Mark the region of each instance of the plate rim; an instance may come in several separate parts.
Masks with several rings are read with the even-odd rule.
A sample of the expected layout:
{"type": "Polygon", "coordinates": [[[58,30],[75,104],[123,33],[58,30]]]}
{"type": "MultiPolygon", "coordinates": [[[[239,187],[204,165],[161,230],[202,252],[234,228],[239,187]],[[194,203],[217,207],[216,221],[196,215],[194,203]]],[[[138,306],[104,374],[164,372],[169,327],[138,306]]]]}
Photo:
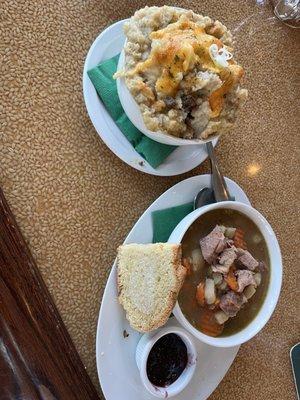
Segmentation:
{"type": "MultiPolygon", "coordinates": [[[[119,146],[114,145],[109,139],[109,134],[105,133],[106,127],[104,129],[99,129],[93,109],[95,96],[98,96],[95,89],[89,79],[87,72],[90,67],[89,64],[90,60],[94,53],[95,49],[105,34],[114,29],[121,28],[128,19],[123,19],[113,23],[100,32],[91,45],[85,57],[82,75],[82,87],[83,97],[88,116],[94,128],[98,135],[111,152],[122,161],[128,165],[141,172],[157,176],[174,176],[183,174],[189,172],[204,162],[208,156],[204,145],[200,144],[178,147],[190,147],[191,152],[192,154],[192,150],[197,151],[197,155],[185,162],[188,164],[180,169],[176,169],[176,160],[172,161],[173,166],[169,166],[168,171],[165,171],[163,163],[155,169],[132,148],[132,151],[136,160],[131,160],[126,153],[119,150],[119,146]],[[92,87],[94,91],[93,93],[90,92],[92,87]],[[198,146],[202,149],[195,150],[198,146]],[[143,165],[138,164],[143,160],[143,165]]],[[[216,146],[218,142],[218,137],[212,141],[214,146],[216,146]]],[[[106,119],[102,116],[101,115],[102,120],[106,119]]],[[[115,138],[119,134],[117,131],[115,138]]],[[[102,114],[101,109],[99,114],[102,114]]]]}
{"type": "MultiPolygon", "coordinates": [[[[160,201],[162,197],[165,197],[167,193],[171,193],[175,189],[179,188],[184,182],[189,181],[195,181],[194,184],[198,185],[202,183],[198,180],[206,180],[211,174],[203,174],[190,177],[183,180],[170,187],[158,196],[141,214],[132,227],[126,236],[122,244],[130,243],[130,237],[135,228],[138,223],[147,213],[151,212],[151,208],[160,201]]],[[[97,372],[99,381],[101,388],[106,400],[112,400],[108,397],[106,397],[107,393],[104,392],[101,380],[100,371],[100,334],[101,330],[100,326],[100,322],[103,311],[102,302],[108,287],[108,283],[113,273],[116,263],[116,259],[114,259],[111,269],[106,282],[101,301],[98,318],[97,324],[96,339],[95,347],[96,353],[96,360],[97,372]]],[[[251,205],[250,201],[247,196],[243,189],[233,180],[229,178],[225,177],[227,184],[231,185],[243,195],[244,199],[240,201],[246,204],[251,205]]],[[[226,375],[236,357],[239,350],[240,346],[236,346],[232,348],[235,352],[230,363],[229,364],[227,369],[221,379],[217,380],[217,384],[211,391],[205,399],[206,399],[214,392],[226,375]]],[[[221,350],[223,348],[214,347],[221,350]]]]}

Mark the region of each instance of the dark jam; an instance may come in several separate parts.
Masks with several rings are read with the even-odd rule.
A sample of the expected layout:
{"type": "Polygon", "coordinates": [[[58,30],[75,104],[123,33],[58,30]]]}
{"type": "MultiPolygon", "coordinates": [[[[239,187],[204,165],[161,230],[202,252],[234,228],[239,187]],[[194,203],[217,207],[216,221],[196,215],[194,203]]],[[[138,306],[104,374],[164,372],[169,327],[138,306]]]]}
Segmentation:
{"type": "Polygon", "coordinates": [[[147,375],[150,382],[154,385],[160,387],[167,387],[177,380],[184,370],[188,361],[188,357],[186,345],[178,335],[171,333],[162,337],[155,343],[150,352],[147,361],[147,375]]]}

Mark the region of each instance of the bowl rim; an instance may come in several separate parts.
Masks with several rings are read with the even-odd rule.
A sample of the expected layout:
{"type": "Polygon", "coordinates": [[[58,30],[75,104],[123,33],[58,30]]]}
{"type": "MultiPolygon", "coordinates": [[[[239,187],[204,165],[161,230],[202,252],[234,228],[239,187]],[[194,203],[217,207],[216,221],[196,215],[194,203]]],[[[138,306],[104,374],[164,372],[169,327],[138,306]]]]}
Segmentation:
{"type": "Polygon", "coordinates": [[[147,390],[154,396],[162,398],[166,398],[166,394],[170,398],[180,393],[188,385],[194,374],[197,361],[197,352],[192,339],[187,331],[180,327],[171,326],[169,327],[165,327],[160,329],[152,335],[150,334],[144,346],[142,353],[140,367],[140,376],[143,383],[147,390]],[[164,336],[171,333],[174,333],[180,337],[186,345],[188,353],[188,361],[187,365],[178,379],[169,386],[165,388],[156,387],[148,378],[146,368],[149,354],[155,343],[164,336]]]}
{"type": "MultiPolygon", "coordinates": [[[[176,137],[169,134],[158,131],[151,131],[145,126],[139,106],[130,92],[126,85],[124,77],[120,77],[116,80],[117,86],[118,96],[125,113],[134,126],[139,130],[145,135],[151,139],[160,143],[172,145],[176,146],[187,145],[202,145],[212,141],[219,138],[221,135],[212,135],[207,139],[185,139],[176,137]]],[[[117,72],[123,69],[125,64],[125,55],[124,48],[127,42],[127,37],[119,58],[117,68],[117,72]]]]}
{"type": "Polygon", "coordinates": [[[275,308],[279,298],[282,282],[282,260],[280,248],[275,234],[271,226],[265,218],[254,207],[235,201],[226,201],[205,206],[190,213],[176,226],[168,241],[179,244],[187,230],[198,218],[210,211],[223,208],[236,210],[244,214],[254,222],[257,226],[264,238],[267,246],[270,260],[270,274],[268,288],[262,305],[256,315],[248,325],[236,333],[225,337],[212,337],[204,334],[193,327],[183,314],[177,300],[173,312],[174,316],[184,327],[198,339],[210,345],[218,347],[230,347],[242,344],[254,337],[266,324],[270,318],[275,308]]]}

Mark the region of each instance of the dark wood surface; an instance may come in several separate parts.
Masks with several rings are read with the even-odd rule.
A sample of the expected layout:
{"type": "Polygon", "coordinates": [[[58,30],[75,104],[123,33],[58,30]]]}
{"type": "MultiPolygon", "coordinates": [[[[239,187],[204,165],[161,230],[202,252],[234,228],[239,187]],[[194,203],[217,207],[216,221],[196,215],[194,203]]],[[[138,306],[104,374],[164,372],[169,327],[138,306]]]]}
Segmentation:
{"type": "Polygon", "coordinates": [[[88,376],[63,322],[49,293],[5,199],[2,191],[0,188],[0,400],[73,400],[98,399],[98,396],[88,376]]]}

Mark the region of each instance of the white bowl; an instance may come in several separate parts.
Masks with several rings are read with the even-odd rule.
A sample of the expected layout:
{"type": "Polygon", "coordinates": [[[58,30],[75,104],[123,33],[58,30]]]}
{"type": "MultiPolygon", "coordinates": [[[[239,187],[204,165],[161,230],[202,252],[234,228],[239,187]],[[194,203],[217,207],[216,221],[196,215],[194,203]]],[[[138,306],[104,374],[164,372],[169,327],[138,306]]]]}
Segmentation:
{"type": "Polygon", "coordinates": [[[270,275],[269,284],[265,299],[255,318],[244,328],[238,332],[229,336],[223,337],[211,337],[201,332],[191,325],[182,312],[177,301],[173,313],[177,320],[190,332],[198,339],[210,345],[220,347],[229,347],[239,345],[247,341],[256,335],[264,326],[270,318],[274,310],[278,300],[281,288],[282,278],[282,260],[279,245],[274,232],[265,218],[256,210],[250,206],[237,202],[228,201],[213,204],[203,207],[194,211],[185,217],[177,226],[172,233],[168,241],[172,243],[181,243],[184,234],[194,221],[200,218],[204,214],[210,211],[220,209],[229,209],[236,210],[250,218],[257,226],[262,234],[266,242],[270,259],[270,275]]]}
{"type": "MultiPolygon", "coordinates": [[[[134,125],[144,134],[153,140],[165,144],[179,146],[184,145],[188,145],[203,144],[219,137],[215,135],[210,136],[208,140],[194,139],[186,139],[178,138],[168,134],[159,131],[155,132],[149,130],[144,123],[140,109],[127,87],[124,78],[117,78],[117,85],[118,95],[122,106],[127,116],[134,125]]],[[[125,65],[125,54],[123,49],[120,55],[117,70],[123,70],[125,65]]]]}
{"type": "Polygon", "coordinates": [[[146,389],[154,396],[160,398],[169,398],[174,396],[181,392],[189,383],[195,371],[197,359],[197,353],[192,339],[188,333],[184,329],[176,327],[167,327],[147,334],[143,335],[138,344],[136,351],[136,362],[139,369],[141,379],[146,389]],[[148,356],[155,343],[162,337],[169,333],[173,333],[179,336],[183,341],[187,347],[188,359],[187,365],[185,369],[176,381],[167,387],[158,387],[154,385],[149,381],[146,370],[148,356]]]}

